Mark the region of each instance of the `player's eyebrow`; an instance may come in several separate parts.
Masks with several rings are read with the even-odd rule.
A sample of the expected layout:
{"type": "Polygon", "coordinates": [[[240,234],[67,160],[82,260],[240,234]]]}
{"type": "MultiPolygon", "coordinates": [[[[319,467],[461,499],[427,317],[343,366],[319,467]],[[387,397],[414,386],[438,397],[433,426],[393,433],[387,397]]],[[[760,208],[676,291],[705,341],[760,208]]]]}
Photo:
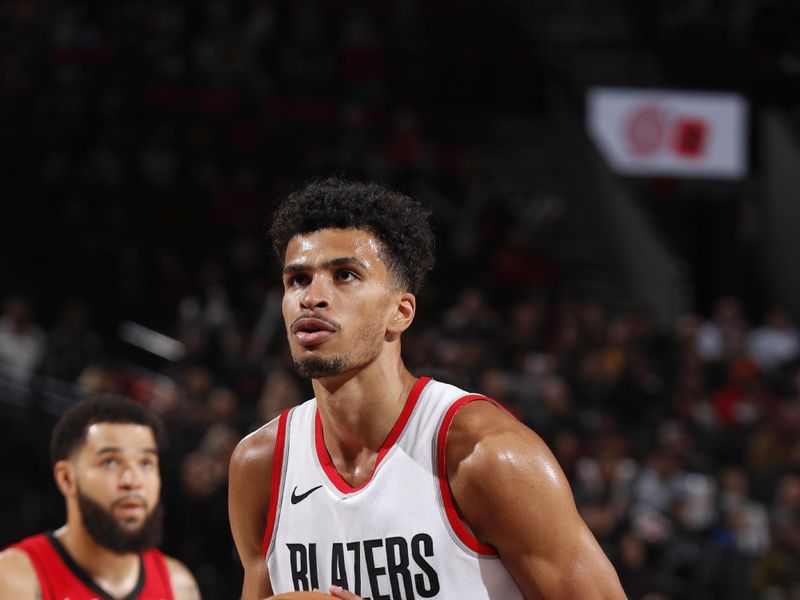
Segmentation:
{"type": "MultiPolygon", "coordinates": [[[[118,453],[123,452],[122,448],[118,446],[107,446],[99,448],[95,453],[96,456],[106,453],[118,453]]],[[[140,450],[143,452],[149,454],[158,454],[158,450],[153,447],[148,447],[140,450]]]]}
{"type": "Polygon", "coordinates": [[[324,267],[337,266],[352,265],[356,265],[364,269],[368,269],[368,264],[356,257],[350,256],[348,257],[342,257],[334,259],[323,264],[324,267]]]}
{"type": "MultiPolygon", "coordinates": [[[[332,259],[319,264],[320,268],[325,268],[348,265],[356,265],[364,269],[369,269],[368,265],[362,260],[353,256],[346,256],[332,259]]],[[[304,263],[290,263],[285,265],[283,271],[284,274],[292,274],[302,272],[310,267],[304,263]]]]}

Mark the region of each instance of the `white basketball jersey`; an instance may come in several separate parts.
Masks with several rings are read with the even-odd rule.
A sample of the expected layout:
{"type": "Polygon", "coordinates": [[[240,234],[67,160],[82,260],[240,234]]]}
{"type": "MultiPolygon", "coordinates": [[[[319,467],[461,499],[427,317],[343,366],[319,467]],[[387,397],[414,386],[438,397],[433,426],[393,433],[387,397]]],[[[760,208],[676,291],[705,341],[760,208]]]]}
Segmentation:
{"type": "Polygon", "coordinates": [[[453,386],[421,377],[412,390],[401,415],[378,454],[372,475],[361,487],[353,488],[337,473],[325,448],[315,398],[282,414],[276,442],[269,517],[265,533],[264,550],[274,594],[316,588],[326,591],[330,585],[339,585],[368,600],[409,600],[428,597],[443,600],[518,600],[524,597],[491,546],[483,545],[466,530],[457,515],[447,482],[444,450],[447,431],[458,408],[468,402],[487,398],[468,394],[453,386]]]}

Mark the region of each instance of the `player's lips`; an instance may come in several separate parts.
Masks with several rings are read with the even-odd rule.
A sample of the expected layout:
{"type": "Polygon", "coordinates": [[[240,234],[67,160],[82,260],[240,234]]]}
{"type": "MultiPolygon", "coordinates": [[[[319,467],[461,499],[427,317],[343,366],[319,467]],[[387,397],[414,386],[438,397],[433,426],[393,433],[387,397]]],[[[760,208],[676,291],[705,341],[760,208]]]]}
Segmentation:
{"type": "Polygon", "coordinates": [[[116,507],[125,512],[134,512],[146,509],[146,504],[143,500],[133,499],[126,499],[124,500],[120,500],[115,503],[115,507],[116,507]]]}
{"type": "Polygon", "coordinates": [[[291,331],[294,335],[299,343],[304,346],[313,346],[321,343],[330,337],[338,330],[334,324],[322,319],[311,317],[304,317],[295,321],[291,327],[291,331]]]}

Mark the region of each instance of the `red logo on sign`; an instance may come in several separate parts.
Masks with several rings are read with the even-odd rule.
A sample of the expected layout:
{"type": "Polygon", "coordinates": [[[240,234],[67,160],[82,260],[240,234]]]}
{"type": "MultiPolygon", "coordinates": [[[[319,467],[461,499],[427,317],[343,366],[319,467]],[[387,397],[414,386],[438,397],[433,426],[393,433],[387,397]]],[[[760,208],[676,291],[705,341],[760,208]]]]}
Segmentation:
{"type": "Polygon", "coordinates": [[[689,158],[693,158],[700,157],[704,153],[708,130],[708,125],[705,121],[695,118],[679,118],[675,124],[675,149],[679,155],[689,158]]]}
{"type": "Polygon", "coordinates": [[[657,151],[664,137],[665,118],[662,110],[655,106],[645,106],[633,112],[627,121],[626,126],[627,138],[633,153],[639,155],[650,155],[657,151]]]}

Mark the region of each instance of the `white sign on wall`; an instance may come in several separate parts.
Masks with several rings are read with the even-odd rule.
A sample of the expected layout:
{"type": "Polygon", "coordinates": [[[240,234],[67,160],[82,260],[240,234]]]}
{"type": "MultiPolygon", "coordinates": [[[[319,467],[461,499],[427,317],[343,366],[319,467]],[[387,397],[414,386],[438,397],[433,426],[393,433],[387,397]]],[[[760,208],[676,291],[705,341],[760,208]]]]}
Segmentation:
{"type": "Polygon", "coordinates": [[[589,89],[587,100],[586,123],[590,135],[611,167],[622,174],[738,179],[746,176],[748,167],[747,139],[748,131],[748,103],[741,95],[733,93],[683,92],[664,90],[597,87],[589,89]]]}

